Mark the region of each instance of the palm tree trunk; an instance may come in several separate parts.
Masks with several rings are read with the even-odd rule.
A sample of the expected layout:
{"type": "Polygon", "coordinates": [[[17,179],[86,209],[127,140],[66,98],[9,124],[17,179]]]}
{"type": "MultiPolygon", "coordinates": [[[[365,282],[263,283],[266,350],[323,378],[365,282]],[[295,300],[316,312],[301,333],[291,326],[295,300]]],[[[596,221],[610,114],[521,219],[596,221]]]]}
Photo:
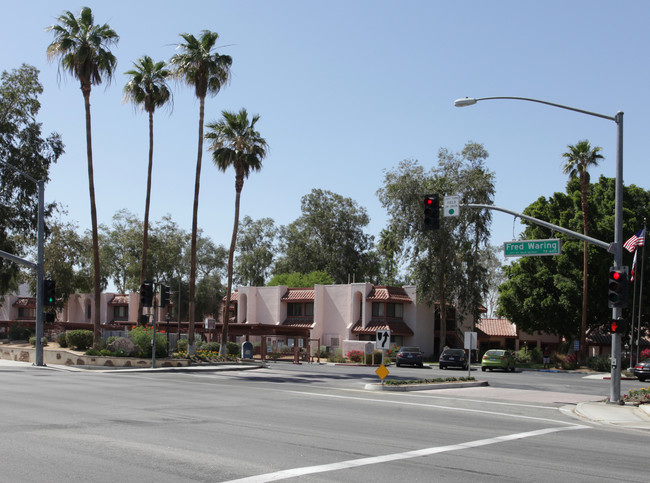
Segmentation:
{"type": "MultiPolygon", "coordinates": [[[[584,241],[583,248],[583,286],[582,309],[580,339],[579,356],[578,360],[580,364],[586,362],[586,334],[587,318],[588,296],[588,245],[587,241],[584,241]]],[[[587,211],[587,189],[589,180],[588,177],[583,175],[581,182],[581,200],[583,215],[583,232],[586,237],[588,234],[587,211]]]]}
{"type": "Polygon", "coordinates": [[[198,144],[194,195],[193,210],[190,263],[189,292],[189,298],[188,321],[189,325],[188,334],[188,340],[191,352],[193,349],[195,336],[194,335],[195,301],[195,295],[197,244],[197,234],[200,181],[203,141],[203,133],[205,96],[200,98],[200,112],[199,121],[198,144]]]}
{"type": "Polygon", "coordinates": [[[94,275],[93,279],[94,289],[93,333],[93,348],[98,349],[100,345],[101,332],[100,329],[100,308],[101,304],[100,275],[100,265],[98,239],[98,227],[95,198],[91,130],[90,96],[91,86],[82,84],[82,91],[84,99],[86,123],[86,140],[90,202],[91,214],[93,259],[94,275]]]}
{"type": "Polygon", "coordinates": [[[236,246],[236,242],[238,230],[239,219],[240,201],[241,189],[239,186],[238,182],[236,182],[238,189],[236,189],[235,210],[235,214],[233,230],[228,258],[227,273],[227,288],[225,306],[223,310],[223,321],[220,351],[220,355],[224,356],[227,355],[228,329],[229,309],[231,297],[233,273],[233,265],[234,253],[236,246]]]}
{"type": "MultiPolygon", "coordinates": [[[[153,132],[153,111],[149,111],[149,149],[148,170],[146,194],[144,219],[143,228],[143,235],[142,254],[140,280],[140,287],[145,280],[146,274],[148,243],[149,214],[150,210],[150,198],[152,178],[153,150],[154,143],[153,132]]],[[[138,324],[140,316],[142,313],[142,305],[141,300],[139,300],[138,307],[138,324]]]]}

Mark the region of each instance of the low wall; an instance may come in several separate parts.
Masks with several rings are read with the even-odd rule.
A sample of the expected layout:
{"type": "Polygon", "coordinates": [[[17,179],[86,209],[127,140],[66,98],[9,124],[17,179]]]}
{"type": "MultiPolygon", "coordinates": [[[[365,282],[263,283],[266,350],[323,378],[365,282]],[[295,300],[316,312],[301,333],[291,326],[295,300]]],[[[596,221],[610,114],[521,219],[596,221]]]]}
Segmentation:
{"type": "MultiPolygon", "coordinates": [[[[80,366],[84,365],[93,366],[116,367],[127,367],[142,368],[151,367],[151,359],[147,359],[127,357],[90,356],[63,349],[51,349],[43,348],[43,363],[46,365],[57,365],[80,366]]],[[[35,348],[28,346],[5,346],[0,346],[0,358],[7,360],[35,363],[35,348]]],[[[189,361],[185,359],[156,359],[156,367],[185,367],[189,365],[189,361]]]]}

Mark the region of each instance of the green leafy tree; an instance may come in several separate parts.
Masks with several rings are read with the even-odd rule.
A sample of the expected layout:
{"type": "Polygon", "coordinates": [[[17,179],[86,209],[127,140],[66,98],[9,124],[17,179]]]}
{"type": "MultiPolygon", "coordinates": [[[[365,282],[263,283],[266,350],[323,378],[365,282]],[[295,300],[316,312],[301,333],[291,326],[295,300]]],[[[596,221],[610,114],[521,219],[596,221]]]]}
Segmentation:
{"type": "Polygon", "coordinates": [[[222,119],[207,126],[210,131],[206,134],[206,139],[210,140],[213,157],[213,161],[220,171],[225,172],[228,168],[233,167],[235,172],[235,209],[233,230],[228,257],[227,273],[227,287],[220,353],[224,357],[227,353],[228,331],[228,309],[231,295],[233,275],[233,263],[239,223],[240,200],[244,182],[248,177],[251,171],[259,171],[268,149],[266,141],[256,129],[256,124],[259,120],[259,115],[255,115],[249,120],[246,109],[242,109],[237,113],[222,110],[222,119]]]}
{"type": "Polygon", "coordinates": [[[190,255],[189,296],[189,329],[188,338],[190,346],[194,347],[195,294],[196,276],[196,255],[198,228],[198,210],[204,134],[205,100],[207,95],[216,95],[229,80],[232,61],[230,56],[219,54],[213,50],[219,37],[216,32],[204,30],[198,38],[188,33],[180,34],[184,41],[177,47],[182,51],[171,58],[170,62],[175,69],[175,75],[193,87],[200,104],[199,111],[198,144],[193,207],[193,214],[190,255]]]}
{"type": "MultiPolygon", "coordinates": [[[[37,214],[38,193],[37,184],[19,174],[17,170],[27,174],[35,179],[49,180],[48,171],[65,150],[59,135],[54,133],[43,139],[41,124],[36,120],[40,109],[39,95],[44,91],[38,79],[39,72],[35,67],[23,64],[20,68],[1,72],[0,81],[0,250],[18,256],[24,255],[26,248],[25,244],[36,243],[37,233],[37,214]]],[[[0,258],[0,293],[6,293],[17,288],[20,277],[19,267],[8,259],[0,258]]],[[[56,204],[45,204],[45,217],[49,217],[56,204]]]]}
{"type": "MultiPolygon", "coordinates": [[[[515,322],[520,329],[530,333],[537,331],[560,335],[571,341],[580,336],[582,321],[582,296],[575,288],[580,286],[583,278],[583,242],[563,234],[551,233],[548,229],[526,222],[527,226],[522,235],[523,239],[541,239],[553,236],[562,240],[562,252],[559,256],[547,257],[524,257],[504,267],[507,281],[500,286],[499,308],[500,314],[515,322]]],[[[572,179],[568,182],[566,193],[555,193],[547,198],[543,196],[526,208],[524,214],[579,232],[583,225],[579,179],[572,179]]],[[[587,332],[605,327],[611,317],[606,295],[608,288],[608,272],[612,262],[612,255],[600,247],[589,245],[588,252],[590,272],[598,275],[589,278],[588,295],[590,302],[587,309],[587,332]]],[[[589,231],[591,237],[604,241],[614,241],[615,179],[601,176],[597,183],[590,184],[589,231]]],[[[624,233],[632,234],[637,232],[650,205],[650,192],[633,185],[624,187],[623,195],[624,233]]],[[[625,252],[623,264],[632,265],[632,255],[625,252]]],[[[644,294],[643,307],[647,302],[647,294],[644,294]]]]}
{"type": "Polygon", "coordinates": [[[317,284],[322,285],[328,285],[334,283],[332,278],[326,271],[315,271],[304,274],[298,272],[278,274],[273,276],[267,286],[278,286],[280,285],[290,287],[312,287],[317,284]]]}
{"type": "Polygon", "coordinates": [[[389,214],[389,229],[393,238],[392,243],[400,247],[401,258],[409,274],[409,279],[417,285],[419,299],[431,306],[438,305],[440,316],[439,352],[447,343],[447,304],[454,302],[459,310],[469,313],[478,318],[479,306],[487,290],[487,286],[484,275],[486,271],[481,253],[487,246],[491,216],[488,210],[462,209],[457,217],[441,218],[440,230],[424,231],[423,201],[426,194],[459,195],[462,203],[491,204],[494,193],[494,175],[485,166],[484,162],[488,154],[481,144],[467,143],[461,153],[452,153],[445,149],[439,149],[437,166],[427,171],[415,160],[402,161],[397,168],[386,172],[382,188],[378,190],[379,199],[389,214]]]}
{"type": "Polygon", "coordinates": [[[92,230],[94,278],[94,309],[93,314],[94,332],[94,349],[99,348],[100,338],[100,311],[101,301],[100,262],[97,217],[95,199],[91,130],[90,96],[92,85],[100,85],[103,79],[111,80],[117,64],[116,58],[108,48],[119,41],[117,33],[106,24],[96,25],[90,8],[83,7],[78,17],[68,10],[58,17],[58,24],[52,26],[47,29],[54,35],[54,40],[47,48],[48,59],[58,58],[61,68],[79,81],[84,100],[86,123],[86,142],[92,230]]]}
{"type": "Polygon", "coordinates": [[[105,267],[104,272],[120,293],[126,293],[130,291],[136,291],[139,286],[139,265],[141,260],[142,222],[138,217],[126,209],[121,209],[113,217],[112,226],[100,225],[101,259],[105,267]]]}
{"type": "Polygon", "coordinates": [[[378,269],[372,255],[373,237],[364,233],[363,228],[369,224],[369,218],[365,209],[361,207],[353,200],[327,190],[315,189],[301,198],[301,215],[297,220],[280,230],[280,241],[282,256],[275,265],[274,273],[280,273],[324,271],[332,277],[335,283],[346,283],[352,278],[357,281],[368,279],[372,280],[376,277],[378,269]]]}
{"type": "Polygon", "coordinates": [[[248,216],[244,216],[239,229],[237,241],[237,254],[235,260],[235,283],[240,285],[263,286],[269,277],[275,256],[275,242],[278,231],[271,218],[265,218],[254,220],[248,216]]]}
{"type": "MultiPolygon", "coordinates": [[[[167,80],[171,75],[171,71],[167,69],[164,61],[154,62],[150,57],[145,55],[134,63],[134,69],[126,72],[130,77],[124,89],[126,99],[142,108],[148,114],[149,122],[149,147],[147,181],[143,229],[140,280],[141,285],[146,279],[147,256],[148,246],[150,198],[152,177],[154,137],[154,113],[156,109],[165,106],[171,99],[171,92],[167,85],[167,80]]],[[[138,314],[143,310],[140,302],[138,314]]]]}
{"type": "MultiPolygon", "coordinates": [[[[599,160],[604,159],[600,152],[603,148],[597,147],[592,148],[588,140],[583,140],[574,145],[568,145],[568,151],[561,156],[567,160],[563,168],[563,173],[568,175],[571,179],[578,178],[580,182],[581,206],[583,221],[583,234],[588,236],[588,187],[590,183],[590,176],[587,169],[598,165],[599,160]]],[[[582,314],[580,336],[580,361],[586,361],[586,346],[585,342],[587,322],[588,292],[588,242],[583,240],[583,280],[582,303],[582,314]]]]}

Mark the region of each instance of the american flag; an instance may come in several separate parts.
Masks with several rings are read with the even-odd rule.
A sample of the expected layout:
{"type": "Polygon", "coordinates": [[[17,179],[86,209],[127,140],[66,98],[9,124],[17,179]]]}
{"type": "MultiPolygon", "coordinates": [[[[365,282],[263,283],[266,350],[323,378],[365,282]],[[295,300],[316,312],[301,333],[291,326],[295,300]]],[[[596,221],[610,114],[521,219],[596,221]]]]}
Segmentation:
{"type": "Polygon", "coordinates": [[[637,246],[643,246],[645,239],[645,226],[637,233],[631,237],[625,242],[624,247],[626,249],[631,253],[634,252],[637,246]]]}

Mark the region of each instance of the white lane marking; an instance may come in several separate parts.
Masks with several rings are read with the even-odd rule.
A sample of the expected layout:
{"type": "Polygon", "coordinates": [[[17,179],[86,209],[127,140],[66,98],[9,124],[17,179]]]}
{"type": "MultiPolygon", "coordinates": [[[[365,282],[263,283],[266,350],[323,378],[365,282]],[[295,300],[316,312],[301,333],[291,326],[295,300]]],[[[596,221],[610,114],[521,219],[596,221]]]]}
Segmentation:
{"type": "Polygon", "coordinates": [[[434,447],[400,453],[396,453],[380,456],[363,458],[327,464],[285,470],[233,480],[229,483],[260,483],[298,477],[310,474],[321,473],[395,461],[437,454],[445,452],[467,449],[521,439],[549,434],[564,431],[589,428],[586,426],[574,425],[567,427],[542,429],[528,432],[518,433],[446,446],[434,447]]]}
{"type": "Polygon", "coordinates": [[[413,406],[424,407],[454,411],[493,415],[518,419],[522,419],[556,423],[566,425],[574,426],[575,423],[547,418],[512,414],[478,409],[454,407],[448,406],[425,403],[421,403],[398,400],[377,399],[371,398],[357,397],[309,392],[287,390],[286,392],[309,396],[329,398],[347,399],[378,403],[393,404],[404,406],[406,405],[413,406]]]}

